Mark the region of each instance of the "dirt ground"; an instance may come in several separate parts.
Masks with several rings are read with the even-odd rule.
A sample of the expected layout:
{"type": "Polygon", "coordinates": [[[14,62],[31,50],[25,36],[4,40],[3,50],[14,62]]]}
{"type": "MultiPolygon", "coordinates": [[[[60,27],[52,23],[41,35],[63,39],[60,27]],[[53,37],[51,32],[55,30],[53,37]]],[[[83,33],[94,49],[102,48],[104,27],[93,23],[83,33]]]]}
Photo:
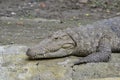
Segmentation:
{"type": "Polygon", "coordinates": [[[0,0],[0,16],[17,17],[35,18],[37,18],[39,17],[51,19],[52,18],[60,19],[67,18],[87,18],[85,17],[95,19],[104,18],[112,17],[120,14],[120,0],[11,0],[0,0]]]}
{"type": "Polygon", "coordinates": [[[63,29],[69,27],[76,27],[82,24],[85,24],[93,22],[101,19],[108,18],[120,15],[120,0],[0,0],[0,44],[24,44],[29,45],[36,44],[46,36],[54,31],[61,29],[63,29]],[[35,20],[36,18],[37,20],[37,21],[35,20]],[[55,20],[50,20],[53,19],[55,20]]]}

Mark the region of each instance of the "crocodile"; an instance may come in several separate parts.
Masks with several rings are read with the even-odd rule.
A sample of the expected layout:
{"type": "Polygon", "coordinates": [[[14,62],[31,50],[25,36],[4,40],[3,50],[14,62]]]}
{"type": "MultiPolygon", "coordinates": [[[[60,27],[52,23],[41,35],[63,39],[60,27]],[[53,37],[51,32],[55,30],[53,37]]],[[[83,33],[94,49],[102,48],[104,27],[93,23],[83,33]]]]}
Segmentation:
{"type": "Polygon", "coordinates": [[[111,53],[119,53],[120,51],[120,18],[118,15],[117,17],[106,19],[101,20],[94,22],[90,24],[84,25],[78,26],[80,27],[68,28],[63,30],[59,30],[55,32],[51,35],[44,39],[38,44],[32,47],[28,48],[26,55],[29,56],[30,59],[34,59],[51,58],[57,58],[71,56],[75,56],[80,57],[79,60],[79,61],[74,62],[74,65],[83,64],[83,63],[100,62],[108,62],[111,58],[111,53]]]}

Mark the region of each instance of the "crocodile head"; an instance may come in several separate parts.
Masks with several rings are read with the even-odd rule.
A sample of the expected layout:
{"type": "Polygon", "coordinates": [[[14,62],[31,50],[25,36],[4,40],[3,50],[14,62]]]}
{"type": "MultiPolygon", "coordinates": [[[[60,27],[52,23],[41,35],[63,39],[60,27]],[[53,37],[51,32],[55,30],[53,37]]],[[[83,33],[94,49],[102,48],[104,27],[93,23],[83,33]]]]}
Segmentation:
{"type": "Polygon", "coordinates": [[[62,57],[72,54],[73,51],[76,46],[75,42],[69,34],[68,35],[65,31],[59,30],[61,31],[54,32],[53,35],[50,36],[45,39],[35,46],[31,48],[28,49],[26,53],[29,58],[34,59],[45,58],[49,58],[62,57]]]}

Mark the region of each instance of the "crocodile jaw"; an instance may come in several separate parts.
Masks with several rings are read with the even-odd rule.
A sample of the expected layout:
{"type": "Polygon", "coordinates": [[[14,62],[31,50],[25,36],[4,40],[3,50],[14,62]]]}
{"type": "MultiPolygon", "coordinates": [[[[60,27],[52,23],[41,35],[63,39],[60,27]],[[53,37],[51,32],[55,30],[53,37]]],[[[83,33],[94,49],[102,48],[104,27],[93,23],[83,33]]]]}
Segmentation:
{"type": "Polygon", "coordinates": [[[72,55],[70,54],[74,51],[72,49],[68,51],[64,49],[61,49],[55,52],[51,52],[42,54],[40,53],[41,54],[36,53],[32,54],[34,53],[29,51],[31,51],[29,48],[26,54],[29,56],[30,59],[36,59],[49,58],[54,58],[63,57],[67,55],[72,55]]]}
{"type": "Polygon", "coordinates": [[[57,47],[46,47],[44,44],[44,48],[41,44],[41,47],[39,43],[38,45],[40,46],[36,46],[28,49],[26,53],[27,57],[28,55],[30,59],[34,59],[45,58],[51,58],[60,57],[64,57],[64,56],[72,54],[73,51],[75,47],[73,43],[66,43],[62,45],[57,46],[59,45],[55,46],[57,47]]]}

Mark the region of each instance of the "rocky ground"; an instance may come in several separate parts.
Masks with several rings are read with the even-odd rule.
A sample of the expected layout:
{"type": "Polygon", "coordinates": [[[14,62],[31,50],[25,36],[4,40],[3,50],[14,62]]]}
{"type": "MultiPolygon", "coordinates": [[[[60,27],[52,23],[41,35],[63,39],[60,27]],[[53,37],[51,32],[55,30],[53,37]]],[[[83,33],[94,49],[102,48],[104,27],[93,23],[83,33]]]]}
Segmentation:
{"type": "Polygon", "coordinates": [[[99,19],[111,17],[115,16],[120,15],[120,1],[118,0],[11,0],[1,0],[0,3],[0,16],[15,17],[19,17],[32,18],[36,18],[40,17],[50,19],[54,18],[59,19],[63,19],[70,18],[77,19],[82,18],[80,19],[86,18],[93,19],[99,19]]]}
{"type": "Polygon", "coordinates": [[[102,19],[111,17],[118,16],[120,15],[120,5],[119,7],[120,1],[118,0],[102,0],[98,1],[94,0],[11,0],[1,0],[0,3],[0,80],[91,80],[120,80],[120,54],[112,54],[112,58],[110,62],[106,63],[90,63],[72,67],[71,68],[69,64],[64,65],[60,64],[65,61],[67,61],[67,62],[76,60],[77,58],[72,56],[72,57],[61,58],[57,59],[45,60],[35,60],[33,61],[28,59],[28,58],[25,54],[27,48],[36,44],[42,40],[42,39],[50,34],[55,31],[69,27],[78,27],[79,25],[83,25],[94,22],[94,21],[102,19]]]}
{"type": "Polygon", "coordinates": [[[73,61],[78,58],[74,57],[69,57],[56,59],[40,60],[29,60],[27,56],[25,54],[27,47],[28,46],[18,45],[7,45],[5,46],[0,46],[0,53],[3,53],[1,54],[0,55],[0,79],[3,80],[120,80],[120,54],[112,54],[112,59],[107,63],[90,63],[77,66],[72,67],[71,68],[67,62],[72,61],[73,61]],[[66,61],[66,65],[60,64],[66,61]]]}

